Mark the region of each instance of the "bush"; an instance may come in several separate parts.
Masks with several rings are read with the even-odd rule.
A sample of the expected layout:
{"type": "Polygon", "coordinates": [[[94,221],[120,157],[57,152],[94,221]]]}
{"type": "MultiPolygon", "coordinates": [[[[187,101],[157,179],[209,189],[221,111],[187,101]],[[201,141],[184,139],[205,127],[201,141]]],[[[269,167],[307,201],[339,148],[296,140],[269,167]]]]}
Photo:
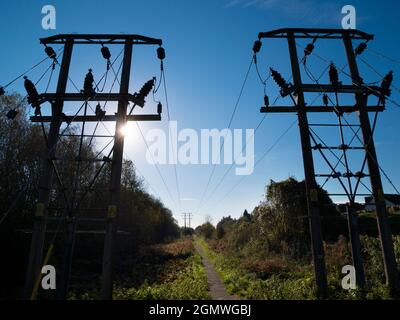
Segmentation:
{"type": "Polygon", "coordinates": [[[199,235],[207,239],[211,239],[215,238],[216,231],[214,226],[209,222],[199,226],[195,229],[197,235],[199,235]]]}
{"type": "Polygon", "coordinates": [[[274,274],[278,274],[283,272],[287,272],[289,270],[287,261],[279,257],[272,257],[268,259],[261,260],[250,258],[245,258],[241,264],[241,268],[250,273],[254,273],[258,278],[265,279],[273,275],[274,274]]]}

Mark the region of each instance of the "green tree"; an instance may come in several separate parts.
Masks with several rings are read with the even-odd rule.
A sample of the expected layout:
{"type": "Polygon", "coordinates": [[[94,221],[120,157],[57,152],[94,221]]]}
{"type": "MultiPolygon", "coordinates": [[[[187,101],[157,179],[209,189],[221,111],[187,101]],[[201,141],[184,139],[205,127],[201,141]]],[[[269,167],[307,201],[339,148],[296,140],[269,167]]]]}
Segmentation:
{"type": "Polygon", "coordinates": [[[216,231],[214,226],[209,222],[207,222],[199,226],[195,229],[196,233],[197,234],[202,236],[206,239],[213,239],[215,235],[216,231]]]}

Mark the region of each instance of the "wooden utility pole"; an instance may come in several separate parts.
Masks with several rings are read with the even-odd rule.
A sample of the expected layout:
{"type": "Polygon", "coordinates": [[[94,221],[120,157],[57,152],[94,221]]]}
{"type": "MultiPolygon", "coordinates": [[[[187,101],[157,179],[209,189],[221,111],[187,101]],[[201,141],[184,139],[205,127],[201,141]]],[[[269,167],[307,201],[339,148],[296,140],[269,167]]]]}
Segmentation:
{"type": "MultiPolygon", "coordinates": [[[[366,147],[366,156],[373,195],[376,205],[377,223],[382,247],[384,267],[387,283],[392,291],[397,291],[400,289],[399,282],[399,275],[394,250],[392,234],[386,209],[385,193],[384,194],[379,166],[375,147],[374,140],[368,113],[366,109],[368,97],[365,93],[357,93],[355,96],[357,106],[360,108],[358,113],[365,149],[366,147]]],[[[353,84],[357,86],[364,85],[358,69],[357,63],[351,39],[348,34],[344,34],[343,39],[353,84]]]]}
{"type": "Polygon", "coordinates": [[[354,266],[356,273],[356,281],[357,285],[361,288],[365,288],[365,279],[364,264],[362,256],[362,251],[360,237],[358,221],[354,205],[354,202],[352,202],[346,206],[348,219],[347,218],[350,242],[352,253],[352,257],[354,266]]]}
{"type": "Polygon", "coordinates": [[[324,255],[323,241],[321,229],[320,213],[317,185],[315,178],[315,171],[308,124],[304,94],[301,88],[302,83],[296,44],[294,34],[290,31],[287,36],[294,86],[298,89],[296,93],[296,104],[298,111],[298,121],[299,125],[305,177],[310,230],[312,246],[312,251],[314,262],[314,268],[317,287],[317,296],[321,298],[325,298],[327,293],[327,279],[324,255]]]}
{"type": "MultiPolygon", "coordinates": [[[[26,280],[24,294],[24,299],[30,299],[35,282],[37,281],[41,274],[42,263],[45,240],[47,216],[48,216],[47,208],[49,203],[50,193],[52,187],[54,171],[53,164],[53,159],[56,154],[56,149],[61,122],[61,115],[64,103],[63,100],[58,100],[52,103],[52,109],[53,121],[51,122],[50,129],[47,140],[47,156],[44,160],[43,167],[43,173],[40,179],[40,183],[38,201],[36,208],[30,251],[26,275],[26,280]]],[[[74,41],[70,39],[65,42],[64,50],[57,87],[57,95],[65,94],[66,90],[71,59],[74,41]]]]}
{"type": "MultiPolygon", "coordinates": [[[[115,221],[118,213],[119,200],[122,165],[123,158],[124,136],[120,130],[126,125],[126,120],[128,101],[123,99],[121,99],[118,103],[117,119],[115,131],[115,139],[113,156],[111,170],[111,182],[110,186],[111,200],[108,210],[106,225],[106,234],[104,246],[103,265],[101,297],[104,300],[108,300],[112,299],[112,269],[116,232],[116,225],[115,221]]],[[[131,40],[127,40],[124,49],[123,65],[121,77],[120,92],[121,95],[128,94],[132,55],[132,49],[133,45],[131,40]]]]}
{"type": "Polygon", "coordinates": [[[187,214],[186,213],[182,213],[183,218],[184,222],[184,229],[188,228],[187,227],[187,222],[186,224],[187,220],[187,214]]]}
{"type": "Polygon", "coordinates": [[[187,216],[188,214],[188,228],[191,228],[191,225],[192,213],[188,213],[187,216]]]}

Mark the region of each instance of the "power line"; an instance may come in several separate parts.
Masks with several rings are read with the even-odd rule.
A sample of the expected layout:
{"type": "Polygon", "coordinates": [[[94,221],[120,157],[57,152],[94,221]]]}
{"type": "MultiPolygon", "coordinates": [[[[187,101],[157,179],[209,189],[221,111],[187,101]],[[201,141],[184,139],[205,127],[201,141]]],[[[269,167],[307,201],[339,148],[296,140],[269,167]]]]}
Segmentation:
{"type": "MultiPolygon", "coordinates": [[[[45,61],[49,59],[50,59],[50,57],[46,57],[38,62],[21,74],[12,80],[2,87],[4,89],[5,89],[9,86],[14,83],[21,78],[40,65],[45,61]]],[[[61,47],[58,51],[58,54],[62,49],[61,47]]]]}
{"type": "Polygon", "coordinates": [[[381,53],[378,51],[374,49],[372,49],[369,47],[368,46],[367,50],[378,56],[380,56],[380,57],[385,59],[393,63],[398,64],[400,65],[400,60],[394,59],[382,53],[381,53]]]}
{"type": "MultiPolygon", "coordinates": [[[[343,118],[338,109],[339,105],[338,104],[338,97],[336,93],[336,105],[329,96],[327,96],[329,101],[331,102],[337,114],[339,121],[341,129],[342,125],[341,119],[345,120],[346,126],[352,130],[354,135],[361,141],[358,136],[358,135],[354,130],[347,120],[347,119],[343,118]]],[[[347,162],[347,157],[345,152],[343,152],[342,157],[337,156],[330,148],[327,148],[330,153],[338,160],[338,162],[345,166],[346,170],[349,171],[349,168],[347,162]],[[345,163],[341,160],[344,158],[345,163]]],[[[327,92],[321,87],[319,82],[312,73],[307,66],[305,62],[303,65],[309,78],[319,86],[322,94],[327,92]]],[[[323,154],[321,149],[318,149],[327,163],[332,169],[332,173],[336,173],[337,164],[334,168],[323,154]]],[[[308,129],[327,147],[328,147],[324,142],[315,132],[312,128],[308,129]]],[[[339,177],[339,181],[349,198],[349,201],[351,201],[349,193],[347,189],[343,184],[339,177]]],[[[367,190],[371,192],[371,190],[359,179],[357,183],[361,183],[367,190]]],[[[376,123],[377,117],[378,112],[375,113],[374,129],[376,127],[376,123]]],[[[351,187],[350,178],[348,178],[349,184],[349,189],[351,192],[351,187]]],[[[352,197],[356,197],[356,192],[352,196],[352,197]]],[[[314,139],[311,134],[312,139],[314,139]]]]}
{"type": "MultiPolygon", "coordinates": [[[[162,79],[164,91],[165,98],[167,110],[168,121],[170,122],[171,120],[170,116],[169,103],[167,91],[166,80],[164,66],[162,63],[162,79]]],[[[177,170],[177,165],[174,160],[174,170],[175,180],[178,196],[179,210],[181,210],[181,195],[180,191],[178,175],[177,170]]],[[[174,156],[178,154],[177,153],[174,147],[174,143],[172,143],[172,145],[174,156]]]]}
{"type": "MultiPolygon", "coordinates": [[[[222,183],[227,176],[229,172],[233,167],[237,158],[238,156],[239,158],[240,152],[235,158],[233,162],[229,168],[227,169],[222,177],[207,199],[208,200],[214,195],[215,195],[218,188],[222,183]]],[[[258,76],[261,82],[264,86],[264,94],[266,94],[266,82],[272,77],[271,73],[267,76],[265,80],[263,80],[258,69],[256,56],[254,55],[252,60],[256,66],[258,76]]],[[[249,139],[254,137],[257,132],[263,123],[267,116],[267,114],[265,114],[257,125],[252,136],[253,137],[248,138],[242,148],[241,153],[246,147],[249,139]]],[[[271,106],[271,107],[275,105],[277,101],[282,97],[279,93],[274,100],[271,106]]],[[[203,207],[204,203],[204,202],[201,203],[203,204],[198,207],[197,212],[203,207]]],[[[288,81],[291,81],[292,77],[291,75],[288,81]]],[[[213,169],[215,170],[215,165],[213,169]]]]}
{"type": "MultiPolygon", "coordinates": [[[[374,67],[363,58],[359,56],[358,55],[358,59],[362,60],[360,61],[362,62],[376,74],[381,77],[381,80],[377,82],[380,82],[383,78],[384,80],[384,75],[382,74],[374,67]]],[[[394,85],[392,84],[391,83],[391,87],[395,89],[398,92],[400,92],[400,89],[394,85]]]]}
{"type": "MultiPolygon", "coordinates": [[[[175,205],[177,204],[174,199],[162,174],[149,149],[149,147],[138,122],[136,122],[136,124],[139,130],[144,143],[145,143],[147,149],[152,158],[155,165],[158,173],[166,189],[168,194],[172,201],[175,205]]],[[[165,85],[165,90],[167,109],[168,119],[170,119],[169,106],[167,96],[166,86],[165,85]]],[[[111,69],[113,72],[119,84],[121,83],[117,77],[118,73],[119,72],[115,72],[115,70],[111,64],[111,69]]],[[[145,178],[144,175],[141,174],[142,177],[156,193],[156,194],[160,195],[159,194],[151,185],[145,178]]],[[[161,78],[165,79],[164,71],[164,67],[162,67],[161,78]]],[[[124,154],[127,159],[130,157],[127,154],[124,149],[124,154]]],[[[108,132],[110,132],[103,122],[102,123],[103,125],[108,132]]],[[[176,182],[178,182],[177,178],[177,174],[175,175],[176,179],[176,182]]],[[[178,199],[180,202],[180,197],[178,192],[179,199],[178,199]]],[[[132,106],[131,112],[133,111],[133,107],[132,106]]],[[[176,165],[175,167],[175,174],[176,172],[176,165]]],[[[177,185],[178,190],[179,190],[178,183],[177,185]]],[[[153,89],[153,93],[154,95],[154,91],[153,89]]]]}
{"type": "MultiPolygon", "coordinates": [[[[375,90],[367,85],[358,82],[354,80],[352,76],[342,69],[339,69],[339,72],[342,73],[348,77],[353,81],[354,85],[361,87],[364,87],[368,89],[373,92],[380,94],[380,93],[375,90]]],[[[385,171],[374,157],[371,157],[374,162],[378,165],[379,169],[383,174],[388,181],[389,183],[398,194],[400,194],[399,190],[393,183],[385,171]]],[[[319,55],[315,53],[311,53],[314,55],[318,58],[326,63],[330,64],[331,62],[319,55]]],[[[385,98],[390,101],[395,105],[399,107],[400,107],[400,104],[393,100],[389,98],[385,98]]],[[[357,134],[357,139],[362,143],[364,143],[360,139],[357,134]]],[[[297,45],[301,47],[303,46],[296,44],[297,45]]],[[[366,148],[367,153],[369,153],[367,149],[366,148]]],[[[355,131],[352,128],[353,132],[355,131]]]]}
{"type": "MultiPolygon", "coordinates": [[[[121,63],[116,72],[112,64],[110,65],[111,69],[114,74],[115,77],[110,89],[110,93],[111,92],[114,86],[115,82],[118,82],[120,85],[120,82],[118,78],[119,73],[122,66],[122,60],[121,63]]],[[[150,183],[140,171],[136,164],[135,163],[135,168],[138,172],[141,177],[145,183],[147,183],[149,187],[153,190],[156,196],[160,196],[160,194],[150,183]]],[[[124,149],[124,154],[127,159],[129,158],[125,150],[124,149]]],[[[104,110],[106,106],[108,101],[105,101],[104,106],[103,104],[103,108],[104,110]]],[[[97,122],[95,130],[97,129],[98,124],[97,122]]]]}
{"type": "MultiPolygon", "coordinates": [[[[284,138],[297,122],[296,118],[289,126],[275,141],[264,153],[255,164],[254,167],[254,170],[268,154],[278,145],[280,141],[284,138]]],[[[244,176],[217,202],[212,205],[212,207],[217,208],[236,188],[249,176],[244,176]]]]}
{"type": "MultiPolygon", "coordinates": [[[[33,178],[31,174],[28,181],[25,185],[20,191],[14,199],[10,206],[9,207],[2,216],[0,220],[0,225],[4,222],[7,217],[14,209],[22,195],[24,194],[30,185],[31,182],[33,178]]],[[[35,85],[38,85],[50,69],[51,66],[52,68],[53,62],[52,65],[48,68],[45,71],[39,78],[40,79],[35,82],[35,85]]],[[[25,101],[26,97],[26,95],[21,101],[20,105],[21,104],[25,101]]],[[[41,61],[44,61],[48,59],[48,58],[45,59],[41,61]]]]}
{"type": "MultiPolygon", "coordinates": [[[[254,58],[252,57],[248,68],[246,73],[238,96],[231,115],[230,118],[228,125],[228,130],[231,126],[232,122],[235,115],[240,101],[246,84],[251,70],[252,65],[254,61],[254,58]]],[[[210,174],[205,188],[200,199],[199,205],[196,211],[197,212],[199,211],[203,204],[204,198],[216,169],[216,164],[214,164],[212,170],[210,174]]],[[[223,148],[225,139],[225,134],[224,137],[222,144],[221,142],[220,153],[223,148]]]]}
{"type": "MultiPolygon", "coordinates": [[[[240,153],[239,153],[235,158],[233,162],[228,169],[227,169],[222,177],[207,199],[208,200],[214,195],[216,195],[216,191],[225,179],[230,170],[232,169],[235,164],[235,162],[240,153]]],[[[256,66],[257,73],[259,78],[261,82],[264,86],[264,94],[266,94],[266,82],[272,77],[271,73],[267,76],[265,80],[263,80],[260,74],[257,64],[257,59],[255,55],[254,55],[252,60],[256,66]]],[[[252,136],[253,137],[248,138],[242,148],[241,153],[246,147],[249,139],[254,137],[257,132],[263,123],[267,116],[267,114],[265,114],[257,125],[252,136]]],[[[277,101],[282,97],[279,93],[274,100],[271,106],[271,107],[275,105],[277,101]]],[[[204,202],[203,201],[199,207],[198,206],[197,213],[204,206],[204,202]]],[[[292,77],[291,75],[288,81],[291,81],[292,77]]],[[[214,171],[215,169],[215,165],[213,169],[214,171]]],[[[323,74],[326,72],[325,70],[323,74]]]]}
{"type": "MultiPolygon", "coordinates": [[[[247,139],[246,140],[244,145],[242,148],[241,152],[236,155],[234,159],[234,160],[230,166],[225,172],[221,179],[220,179],[218,183],[213,190],[212,190],[207,199],[207,201],[211,199],[211,197],[216,195],[216,192],[218,189],[220,187],[230,171],[232,169],[236,162],[236,160],[239,156],[245,149],[249,140],[255,137],[256,134],[259,129],[264,122],[267,116],[267,114],[265,114],[259,122],[254,131],[252,135],[252,136],[247,139]]],[[[275,105],[277,101],[281,98],[280,94],[278,94],[278,95],[275,99],[272,105],[275,105]]],[[[202,209],[203,205],[199,207],[198,211],[202,209]]],[[[204,206],[204,201],[203,204],[204,206]]]]}
{"type": "MultiPolygon", "coordinates": [[[[381,93],[375,90],[369,86],[365,84],[359,83],[353,79],[351,75],[344,70],[344,68],[342,69],[338,69],[339,72],[342,73],[352,80],[354,84],[355,85],[359,87],[363,87],[376,94],[382,95],[381,94],[381,93]]],[[[322,61],[329,64],[332,62],[328,60],[320,55],[313,52],[312,54],[322,61]]],[[[400,107],[400,104],[394,100],[388,97],[386,97],[386,99],[394,104],[395,106],[400,107]]],[[[300,45],[297,43],[295,44],[298,46],[304,48],[304,46],[300,45]]]]}
{"type": "Polygon", "coordinates": [[[158,165],[150,151],[148,144],[138,123],[139,122],[135,122],[145,145],[147,149],[147,150],[151,157],[157,171],[168,193],[171,199],[174,203],[176,206],[176,204],[169,189],[163,176],[162,175],[158,165]]]}
{"type": "MultiPolygon", "coordinates": [[[[28,188],[30,184],[31,181],[25,184],[25,185],[14,199],[14,200],[10,206],[3,215],[0,221],[0,226],[9,214],[15,207],[18,202],[18,201],[28,188]]],[[[38,85],[45,75],[50,69],[54,64],[54,60],[52,63],[39,78],[35,83],[35,86],[38,85]]],[[[69,127],[72,122],[72,121],[68,123],[67,124],[63,131],[58,135],[58,139],[62,142],[61,137],[66,131],[69,127]]],[[[89,97],[81,106],[75,114],[72,120],[77,116],[82,108],[86,102],[88,102],[89,97]]],[[[48,149],[47,157],[52,152],[57,144],[56,144],[49,150],[48,149]]],[[[59,65],[57,58],[55,63],[59,65]]],[[[76,89],[79,91],[79,90],[75,84],[74,84],[76,89]]],[[[54,163],[52,161],[53,165],[53,166],[55,170],[54,163]]],[[[30,180],[34,177],[32,176],[31,175],[30,180]]],[[[25,95],[25,98],[21,101],[24,101],[26,97],[25,95]]],[[[60,53],[61,49],[57,52],[60,53]]],[[[49,59],[47,58],[42,61],[49,59]]],[[[69,79],[72,81],[70,78],[69,79]]]]}

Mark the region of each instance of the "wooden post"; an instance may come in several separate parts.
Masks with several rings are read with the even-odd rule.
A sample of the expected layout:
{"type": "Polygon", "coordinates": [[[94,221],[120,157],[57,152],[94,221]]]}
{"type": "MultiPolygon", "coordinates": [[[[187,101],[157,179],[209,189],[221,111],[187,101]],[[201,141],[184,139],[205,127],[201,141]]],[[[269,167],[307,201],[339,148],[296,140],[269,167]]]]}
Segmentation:
{"type": "MultiPolygon", "coordinates": [[[[366,149],[366,156],[373,195],[376,205],[377,220],[380,238],[383,254],[383,260],[386,278],[387,283],[392,291],[399,291],[399,278],[393,243],[392,234],[386,209],[385,195],[384,194],[374,141],[371,128],[370,120],[366,108],[368,95],[359,93],[355,94],[357,106],[359,107],[359,117],[364,145],[366,149]]],[[[354,51],[352,41],[348,34],[343,34],[343,40],[351,75],[354,85],[361,86],[363,82],[360,76],[354,51]]]]}
{"type": "MultiPolygon", "coordinates": [[[[115,139],[112,163],[111,168],[111,185],[110,189],[111,197],[111,202],[108,208],[106,227],[106,231],[104,248],[102,277],[101,298],[103,300],[112,300],[113,280],[112,281],[113,257],[115,244],[116,230],[117,226],[115,221],[118,213],[119,198],[123,156],[124,137],[120,130],[126,123],[128,101],[121,98],[118,103],[117,119],[115,131],[115,139]]],[[[125,44],[123,63],[121,78],[120,93],[122,95],[128,94],[133,44],[132,40],[127,40],[125,44]]]]}
{"type": "Polygon", "coordinates": [[[354,203],[350,203],[350,204],[346,206],[348,218],[348,227],[351,247],[352,257],[353,262],[356,273],[356,279],[357,285],[361,288],[365,288],[365,280],[364,265],[362,255],[361,245],[360,238],[358,223],[358,219],[354,207],[354,203]]]}
{"type": "Polygon", "coordinates": [[[308,121],[304,97],[304,94],[301,88],[302,83],[295,38],[293,33],[289,32],[287,36],[294,84],[298,89],[296,93],[297,97],[296,106],[298,110],[298,117],[302,150],[305,176],[308,210],[310,230],[312,245],[312,252],[314,264],[316,285],[317,285],[316,291],[318,298],[325,298],[327,294],[327,280],[323,242],[321,227],[320,213],[317,184],[315,178],[315,172],[310,138],[308,125],[308,121]]]}
{"type": "MultiPolygon", "coordinates": [[[[43,171],[40,182],[38,201],[36,208],[29,258],[28,263],[24,293],[24,298],[29,299],[31,295],[34,285],[41,273],[44,246],[45,242],[47,215],[47,207],[49,203],[50,193],[52,186],[54,170],[52,160],[56,153],[56,148],[61,122],[61,115],[63,108],[64,100],[58,100],[52,104],[52,114],[53,116],[47,142],[48,142],[47,149],[48,153],[43,165],[43,171]]],[[[57,87],[57,94],[64,94],[66,90],[74,40],[68,39],[65,44],[64,50],[57,87]]]]}

